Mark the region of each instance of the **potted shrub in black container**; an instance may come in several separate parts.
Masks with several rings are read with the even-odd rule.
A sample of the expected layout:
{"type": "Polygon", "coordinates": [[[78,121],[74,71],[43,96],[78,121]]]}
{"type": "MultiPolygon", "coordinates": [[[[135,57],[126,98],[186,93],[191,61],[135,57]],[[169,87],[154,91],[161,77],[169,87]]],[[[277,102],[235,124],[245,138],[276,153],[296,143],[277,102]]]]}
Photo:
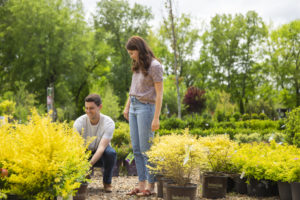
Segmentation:
{"type": "Polygon", "coordinates": [[[278,190],[276,181],[272,180],[268,171],[268,169],[271,169],[274,165],[273,161],[269,158],[273,155],[271,149],[273,148],[272,145],[265,143],[257,143],[255,142],[251,144],[241,144],[238,150],[233,156],[233,163],[238,166],[242,166],[241,169],[243,175],[248,178],[247,190],[247,194],[250,196],[264,197],[277,196],[278,194],[278,190]]]}
{"type": "Polygon", "coordinates": [[[229,139],[229,137],[225,135],[219,135],[215,136],[211,136],[199,138],[200,143],[205,147],[208,167],[201,175],[202,185],[202,197],[209,198],[223,198],[226,196],[227,188],[227,184],[228,172],[232,173],[233,166],[231,162],[231,158],[237,146],[237,144],[229,139]]]}
{"type": "Polygon", "coordinates": [[[191,182],[192,175],[194,175],[203,164],[205,159],[204,150],[202,146],[199,142],[195,137],[188,134],[188,130],[185,130],[183,135],[179,135],[175,134],[158,137],[154,139],[153,144],[151,148],[147,153],[150,162],[154,166],[148,166],[151,170],[156,171],[163,172],[163,176],[171,179],[175,182],[171,183],[164,183],[164,189],[166,193],[163,198],[167,200],[180,199],[184,199],[195,200],[197,191],[197,184],[191,182]]]}

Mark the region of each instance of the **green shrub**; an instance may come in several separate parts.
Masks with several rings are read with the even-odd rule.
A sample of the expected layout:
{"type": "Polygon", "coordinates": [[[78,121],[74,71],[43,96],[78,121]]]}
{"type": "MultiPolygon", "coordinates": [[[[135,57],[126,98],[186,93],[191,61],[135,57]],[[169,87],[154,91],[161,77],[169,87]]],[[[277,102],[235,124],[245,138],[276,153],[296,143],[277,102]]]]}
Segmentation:
{"type": "Polygon", "coordinates": [[[258,114],[254,113],[251,114],[251,119],[259,119],[259,118],[258,114]]]}
{"type": "Polygon", "coordinates": [[[241,117],[241,114],[239,112],[236,112],[233,114],[233,118],[236,120],[234,121],[239,121],[241,117]]]}
{"type": "Polygon", "coordinates": [[[113,139],[112,137],[111,143],[112,147],[116,150],[118,160],[124,160],[128,154],[132,151],[132,147],[130,141],[130,131],[128,123],[123,122],[120,122],[116,123],[116,128],[114,132],[113,139]]]}
{"type": "Polygon", "coordinates": [[[244,121],[236,122],[236,127],[239,128],[247,128],[255,130],[261,130],[270,128],[274,129],[278,129],[278,125],[279,126],[277,121],[267,120],[256,120],[252,119],[254,120],[250,120],[244,121]]]}
{"type": "Polygon", "coordinates": [[[221,111],[218,110],[216,113],[216,118],[218,122],[226,121],[225,120],[225,113],[221,111]]]}
{"type": "Polygon", "coordinates": [[[219,122],[221,123],[217,123],[215,127],[230,128],[231,128],[235,129],[236,127],[236,123],[234,122],[219,122]]]}
{"type": "Polygon", "coordinates": [[[196,129],[192,129],[188,132],[192,135],[199,136],[206,136],[210,133],[206,130],[204,130],[200,128],[194,128],[196,129]]]}
{"type": "Polygon", "coordinates": [[[173,133],[177,134],[181,134],[183,130],[184,129],[169,129],[171,130],[167,129],[160,129],[156,132],[160,135],[158,136],[171,135],[173,133]]]}
{"type": "Polygon", "coordinates": [[[248,135],[246,134],[238,133],[240,134],[236,134],[234,137],[234,140],[239,143],[245,143],[260,142],[261,140],[261,135],[258,133],[252,133],[248,135]]]}
{"type": "Polygon", "coordinates": [[[265,120],[269,119],[267,115],[264,113],[260,113],[259,116],[260,121],[261,120],[265,120]]]}
{"type": "Polygon", "coordinates": [[[246,113],[247,114],[243,114],[242,116],[242,120],[245,121],[250,120],[250,115],[246,113]]]}
{"type": "Polygon", "coordinates": [[[16,103],[12,101],[7,100],[3,100],[5,101],[0,102],[0,116],[3,115],[13,115],[15,111],[15,107],[16,103]]]}
{"type": "Polygon", "coordinates": [[[300,136],[299,138],[300,130],[300,107],[293,109],[288,115],[286,122],[286,131],[285,129],[286,137],[286,141],[290,144],[294,144],[300,147],[300,136]]]}
{"type": "Polygon", "coordinates": [[[172,118],[169,118],[160,122],[160,128],[163,129],[182,129],[186,128],[186,122],[180,119],[175,117],[170,117],[172,118]]]}

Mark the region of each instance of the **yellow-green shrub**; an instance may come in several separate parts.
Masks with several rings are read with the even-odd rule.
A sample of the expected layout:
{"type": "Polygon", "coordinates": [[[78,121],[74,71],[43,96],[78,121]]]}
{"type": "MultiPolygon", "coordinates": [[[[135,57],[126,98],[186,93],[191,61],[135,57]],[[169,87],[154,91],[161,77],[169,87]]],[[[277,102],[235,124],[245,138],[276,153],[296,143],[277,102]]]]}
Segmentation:
{"type": "Polygon", "coordinates": [[[210,170],[214,172],[234,172],[237,170],[233,167],[231,159],[234,152],[237,148],[238,145],[235,142],[231,141],[228,135],[216,135],[214,136],[210,136],[199,138],[199,141],[202,146],[206,149],[206,153],[208,165],[208,170],[210,170]]]}
{"type": "Polygon", "coordinates": [[[239,148],[234,155],[232,159],[235,166],[241,170],[239,171],[249,178],[254,178],[258,180],[264,179],[276,181],[289,182],[300,182],[300,161],[299,159],[300,151],[297,147],[285,144],[283,145],[277,144],[274,140],[270,143],[257,143],[255,142],[251,144],[241,144],[239,148]]]}
{"type": "Polygon", "coordinates": [[[51,119],[47,117],[41,117],[34,111],[28,124],[23,125],[21,124],[6,124],[0,128],[0,166],[9,170],[9,176],[1,179],[5,182],[5,186],[3,192],[16,194],[25,199],[52,199],[59,195],[66,197],[73,191],[80,186],[80,182],[85,181],[85,177],[90,167],[88,160],[90,154],[86,152],[83,138],[70,127],[66,124],[62,123],[51,123],[51,119]]]}
{"type": "Polygon", "coordinates": [[[163,173],[163,175],[172,179],[179,185],[184,185],[190,182],[191,176],[197,168],[202,168],[205,162],[204,149],[198,141],[197,138],[188,134],[188,130],[185,130],[183,135],[172,134],[154,138],[152,148],[146,153],[152,166],[148,167],[158,173],[163,173]]]}

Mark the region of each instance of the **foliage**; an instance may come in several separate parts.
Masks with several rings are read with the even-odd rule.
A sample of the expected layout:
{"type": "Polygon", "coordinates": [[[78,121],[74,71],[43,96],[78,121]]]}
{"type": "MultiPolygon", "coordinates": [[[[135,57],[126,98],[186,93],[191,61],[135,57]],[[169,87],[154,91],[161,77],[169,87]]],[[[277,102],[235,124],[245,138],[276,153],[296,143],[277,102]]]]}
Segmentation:
{"type": "Polygon", "coordinates": [[[214,136],[210,136],[199,138],[199,141],[201,145],[203,145],[206,150],[206,153],[208,165],[208,169],[214,172],[228,172],[228,173],[237,171],[233,167],[231,160],[231,158],[233,154],[237,147],[237,145],[235,142],[231,141],[227,135],[216,135],[214,136]]]}
{"type": "Polygon", "coordinates": [[[294,144],[300,147],[300,111],[300,107],[293,109],[288,115],[286,122],[286,131],[285,129],[286,137],[286,141],[290,144],[294,144]]]}
{"type": "Polygon", "coordinates": [[[184,185],[190,182],[193,174],[194,174],[196,169],[203,167],[205,159],[204,151],[202,147],[195,137],[189,135],[187,128],[182,135],[172,134],[154,138],[152,148],[146,153],[149,158],[149,162],[153,164],[153,167],[149,166],[151,170],[154,170],[155,172],[164,174],[164,176],[169,177],[179,185],[184,185]]]}
{"type": "Polygon", "coordinates": [[[113,139],[112,137],[111,143],[112,147],[116,150],[117,154],[117,159],[120,160],[124,160],[128,154],[132,151],[132,148],[130,142],[130,132],[129,125],[126,123],[122,122],[118,122],[117,124],[116,122],[116,128],[114,132],[113,139]]]}
{"type": "Polygon", "coordinates": [[[239,121],[241,117],[241,114],[239,112],[236,112],[233,114],[233,118],[236,120],[234,121],[239,121]]]}
{"type": "MultiPolygon", "coordinates": [[[[1,44],[0,51],[1,59],[0,72],[1,94],[7,91],[11,91],[15,94],[19,90],[15,83],[19,81],[26,83],[26,89],[29,94],[34,94],[37,105],[45,105],[46,99],[46,88],[52,84],[55,89],[55,105],[58,107],[68,107],[66,111],[72,111],[76,106],[77,96],[83,91],[82,83],[88,75],[86,69],[86,63],[89,51],[87,45],[86,38],[87,27],[84,21],[84,17],[82,5],[79,1],[74,2],[70,0],[47,0],[43,1],[37,0],[26,1],[10,0],[5,3],[1,8],[0,31],[0,38],[1,44]]],[[[20,108],[15,110],[24,120],[26,111],[20,108]]]]}
{"type": "Polygon", "coordinates": [[[15,102],[7,100],[3,100],[5,101],[0,102],[0,116],[3,115],[13,115],[15,111],[15,102]]]}
{"type": "Polygon", "coordinates": [[[205,104],[205,91],[200,89],[193,86],[192,86],[188,88],[184,97],[183,102],[187,107],[186,110],[192,113],[200,113],[204,110],[205,104]]]}
{"type": "Polygon", "coordinates": [[[259,116],[260,121],[261,120],[265,120],[269,119],[267,115],[264,113],[260,113],[259,116]]]}
{"type": "MultiPolygon", "coordinates": [[[[175,78],[172,74],[165,79],[164,80],[164,86],[163,99],[162,110],[162,114],[169,116],[171,116],[175,114],[177,114],[178,110],[177,101],[177,97],[175,81],[175,78]]],[[[184,86],[183,82],[180,82],[180,92],[181,102],[182,102],[185,90],[185,86],[184,86]]],[[[184,111],[184,106],[182,103],[181,109],[182,107],[182,111],[184,111]]]]}
{"type": "Polygon", "coordinates": [[[89,155],[86,151],[83,138],[70,127],[66,124],[62,123],[51,123],[50,117],[41,117],[34,111],[28,124],[11,124],[7,123],[0,127],[0,165],[9,171],[9,176],[0,179],[4,181],[5,186],[2,192],[16,194],[25,199],[53,199],[59,195],[66,197],[80,186],[80,182],[85,181],[87,172],[89,171],[90,165],[88,161],[89,155]]]}
{"type": "Polygon", "coordinates": [[[235,113],[237,109],[237,106],[233,103],[232,103],[230,99],[231,99],[231,95],[230,94],[225,92],[226,91],[223,91],[219,93],[216,106],[215,113],[216,113],[215,117],[219,122],[227,120],[228,122],[229,120],[227,116],[230,116],[234,114],[232,113],[235,113]]]}
{"type": "Polygon", "coordinates": [[[287,24],[284,24],[276,30],[272,31],[270,37],[270,46],[269,50],[270,62],[272,73],[276,81],[276,85],[280,90],[280,96],[281,102],[285,107],[292,108],[300,106],[299,80],[300,68],[299,56],[300,52],[300,42],[299,44],[300,36],[299,34],[300,30],[300,20],[297,19],[287,24]]]}
{"type": "Polygon", "coordinates": [[[264,179],[269,180],[285,182],[299,182],[300,178],[299,167],[300,164],[299,159],[299,148],[294,146],[286,145],[282,145],[278,144],[273,140],[270,144],[262,143],[242,144],[233,156],[232,160],[235,166],[240,169],[240,173],[249,178],[254,178],[258,180],[264,179]]]}
{"type": "Polygon", "coordinates": [[[131,36],[136,35],[146,38],[150,29],[149,21],[152,17],[152,15],[149,8],[140,4],[136,3],[132,5],[127,0],[102,0],[97,3],[97,9],[94,18],[94,27],[96,31],[96,38],[99,39],[105,38],[106,42],[111,48],[108,56],[109,56],[111,63],[109,63],[110,71],[111,72],[108,76],[108,80],[113,87],[113,89],[120,99],[120,105],[123,105],[126,100],[126,94],[129,90],[131,79],[131,70],[130,72],[131,60],[125,48],[125,45],[127,41],[131,36]]]}
{"type": "Polygon", "coordinates": [[[115,121],[118,119],[121,113],[121,110],[119,104],[119,100],[118,96],[115,95],[113,90],[112,89],[108,84],[105,88],[105,90],[102,96],[101,95],[102,100],[102,104],[103,106],[101,110],[102,113],[109,116],[115,121]]]}
{"type": "Polygon", "coordinates": [[[242,115],[242,119],[243,121],[250,120],[250,115],[246,113],[242,115]]]}
{"type": "Polygon", "coordinates": [[[193,114],[184,117],[184,121],[186,122],[186,126],[191,130],[195,128],[208,129],[214,126],[213,121],[205,118],[197,114],[193,114]]]}
{"type": "Polygon", "coordinates": [[[176,117],[171,117],[167,119],[160,122],[160,128],[163,129],[182,129],[186,128],[186,122],[176,117]]]}
{"type": "Polygon", "coordinates": [[[231,14],[215,15],[210,22],[210,26],[207,31],[203,34],[201,52],[205,57],[203,60],[202,65],[205,69],[205,74],[210,80],[210,89],[220,89],[231,95],[231,100],[235,103],[239,105],[239,111],[244,114],[245,110],[245,106],[249,100],[253,98],[255,94],[256,85],[257,81],[264,80],[259,74],[261,67],[256,64],[262,57],[263,53],[259,47],[264,42],[267,33],[267,29],[261,17],[254,11],[250,11],[245,14],[247,15],[237,14],[233,17],[231,14]]]}

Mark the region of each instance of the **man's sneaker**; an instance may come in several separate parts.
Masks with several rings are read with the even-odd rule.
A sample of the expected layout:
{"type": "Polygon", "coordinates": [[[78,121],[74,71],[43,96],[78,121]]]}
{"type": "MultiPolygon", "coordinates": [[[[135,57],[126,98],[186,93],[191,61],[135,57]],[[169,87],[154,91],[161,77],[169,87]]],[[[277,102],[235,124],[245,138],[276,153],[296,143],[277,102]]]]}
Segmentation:
{"type": "Polygon", "coordinates": [[[112,185],[111,184],[107,184],[103,183],[104,187],[104,191],[107,193],[111,193],[112,191],[112,185]]]}

